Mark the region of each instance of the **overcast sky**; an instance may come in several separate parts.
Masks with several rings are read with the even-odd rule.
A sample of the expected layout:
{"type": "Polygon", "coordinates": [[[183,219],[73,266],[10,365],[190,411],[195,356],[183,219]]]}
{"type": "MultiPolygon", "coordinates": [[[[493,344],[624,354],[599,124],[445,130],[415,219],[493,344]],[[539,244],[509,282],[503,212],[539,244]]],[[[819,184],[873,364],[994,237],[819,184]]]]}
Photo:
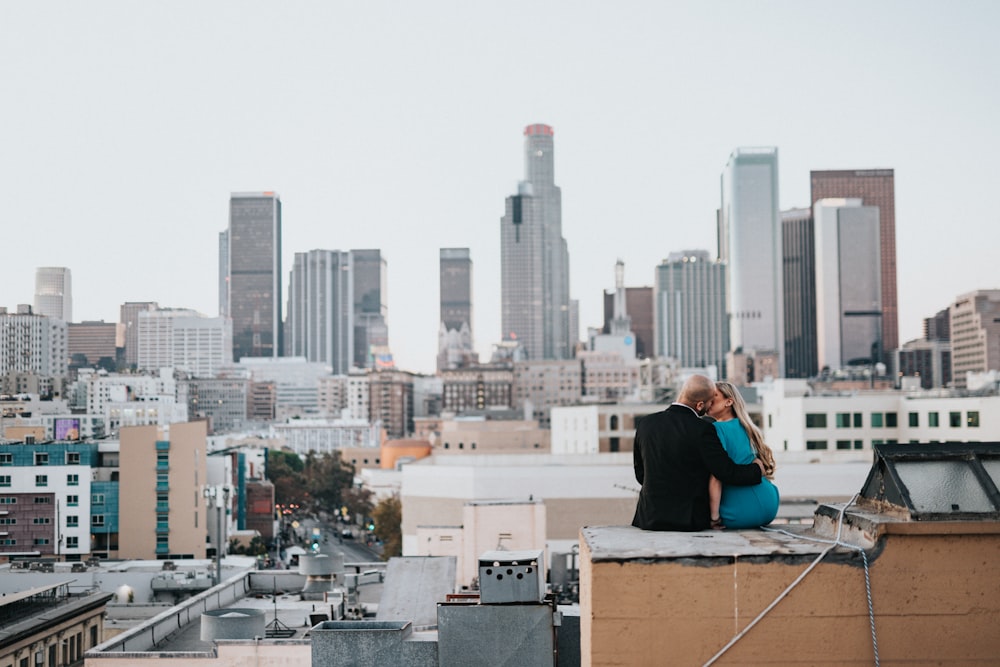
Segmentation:
{"type": "Polygon", "coordinates": [[[0,2],[0,184],[3,234],[0,238],[0,306],[32,302],[36,266],[68,266],[73,274],[74,320],[117,321],[121,302],[149,300],[217,315],[218,233],[226,227],[230,192],[276,190],[283,202],[284,290],[294,253],[317,249],[381,248],[388,262],[390,343],[400,367],[433,373],[437,342],[439,247],[470,247],[474,264],[474,336],[484,357],[500,336],[500,217],[522,174],[522,127],[539,121],[555,127],[555,179],[563,193],[563,230],[570,252],[571,295],[581,303],[581,330],[602,324],[602,290],[613,288],[615,259],[625,260],[627,285],[652,285],[655,266],[672,251],[701,248],[714,252],[720,175],[731,151],[738,146],[778,146],[781,208],[808,206],[811,169],[895,168],[900,340],[920,337],[922,320],[971,289],[998,288],[1000,112],[1000,3],[990,1],[692,2],[491,2],[44,2],[0,2]]]}

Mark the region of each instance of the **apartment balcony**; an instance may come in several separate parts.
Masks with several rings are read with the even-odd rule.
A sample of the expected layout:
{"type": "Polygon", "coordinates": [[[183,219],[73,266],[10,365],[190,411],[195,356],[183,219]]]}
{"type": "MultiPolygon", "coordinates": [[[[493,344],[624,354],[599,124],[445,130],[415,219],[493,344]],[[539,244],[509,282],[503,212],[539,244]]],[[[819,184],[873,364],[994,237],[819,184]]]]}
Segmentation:
{"type": "Polygon", "coordinates": [[[155,529],[156,534],[159,535],[167,534],[170,532],[169,528],[169,524],[164,522],[157,522],[155,529]]]}
{"type": "Polygon", "coordinates": [[[160,462],[158,461],[156,465],[156,472],[168,472],[170,468],[168,462],[160,462]]]}
{"type": "Polygon", "coordinates": [[[157,502],[154,510],[158,513],[165,512],[169,512],[169,503],[165,503],[157,502]]]}
{"type": "Polygon", "coordinates": [[[158,492],[169,492],[169,482],[157,482],[154,489],[158,492]]]}

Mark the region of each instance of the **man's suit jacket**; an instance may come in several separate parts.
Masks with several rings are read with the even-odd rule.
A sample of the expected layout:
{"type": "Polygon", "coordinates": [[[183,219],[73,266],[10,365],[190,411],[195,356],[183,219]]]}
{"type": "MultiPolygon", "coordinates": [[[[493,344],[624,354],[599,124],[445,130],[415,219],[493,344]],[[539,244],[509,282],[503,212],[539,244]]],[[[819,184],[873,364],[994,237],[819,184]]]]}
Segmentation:
{"type": "Polygon", "coordinates": [[[698,417],[693,410],[683,405],[674,404],[664,411],[646,416],[638,423],[633,451],[636,480],[642,485],[632,525],[647,530],[674,530],[691,531],[707,529],[710,524],[708,485],[710,473],[726,484],[746,486],[761,483],[761,470],[756,464],[736,465],[725,451],[712,424],[698,417]]]}

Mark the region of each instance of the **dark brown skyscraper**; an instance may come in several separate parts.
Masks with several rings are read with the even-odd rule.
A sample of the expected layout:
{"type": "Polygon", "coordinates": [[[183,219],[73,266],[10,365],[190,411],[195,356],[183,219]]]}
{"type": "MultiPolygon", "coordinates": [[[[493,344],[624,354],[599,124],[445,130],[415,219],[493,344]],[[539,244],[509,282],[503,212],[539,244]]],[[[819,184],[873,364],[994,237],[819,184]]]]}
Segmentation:
{"type": "Polygon", "coordinates": [[[441,248],[440,253],[440,320],[439,333],[438,370],[461,368],[478,362],[473,352],[472,313],[472,263],[469,248],[441,248]]]}
{"type": "Polygon", "coordinates": [[[895,225],[894,190],[894,171],[890,169],[874,169],[870,170],[846,170],[814,171],[810,172],[811,184],[811,205],[823,198],[861,198],[863,206],[875,206],[879,208],[881,255],[882,320],[883,361],[887,359],[888,352],[899,347],[898,330],[895,225]]]}
{"type": "Polygon", "coordinates": [[[230,217],[228,230],[220,236],[220,273],[225,288],[220,290],[220,312],[232,318],[233,334],[233,360],[237,361],[244,357],[277,357],[281,355],[283,330],[281,318],[281,201],[274,192],[253,192],[249,193],[232,193],[230,201],[230,217]]]}
{"type": "Polygon", "coordinates": [[[818,373],[816,314],[815,246],[813,213],[811,209],[794,209],[781,212],[782,222],[783,269],[786,378],[811,378],[818,373]]]}

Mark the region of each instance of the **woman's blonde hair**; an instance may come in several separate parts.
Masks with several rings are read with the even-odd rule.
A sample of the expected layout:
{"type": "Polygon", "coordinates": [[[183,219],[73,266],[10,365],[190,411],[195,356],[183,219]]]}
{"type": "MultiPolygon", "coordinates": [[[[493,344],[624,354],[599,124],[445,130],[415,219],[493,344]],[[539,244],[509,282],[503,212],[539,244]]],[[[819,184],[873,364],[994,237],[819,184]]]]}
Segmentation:
{"type": "Polygon", "coordinates": [[[751,420],[745,402],[737,389],[733,384],[726,382],[717,382],[716,387],[722,396],[733,401],[732,410],[747,434],[753,449],[764,465],[767,478],[772,478],[776,465],[772,449],[765,443],[762,433],[751,420]]]}

